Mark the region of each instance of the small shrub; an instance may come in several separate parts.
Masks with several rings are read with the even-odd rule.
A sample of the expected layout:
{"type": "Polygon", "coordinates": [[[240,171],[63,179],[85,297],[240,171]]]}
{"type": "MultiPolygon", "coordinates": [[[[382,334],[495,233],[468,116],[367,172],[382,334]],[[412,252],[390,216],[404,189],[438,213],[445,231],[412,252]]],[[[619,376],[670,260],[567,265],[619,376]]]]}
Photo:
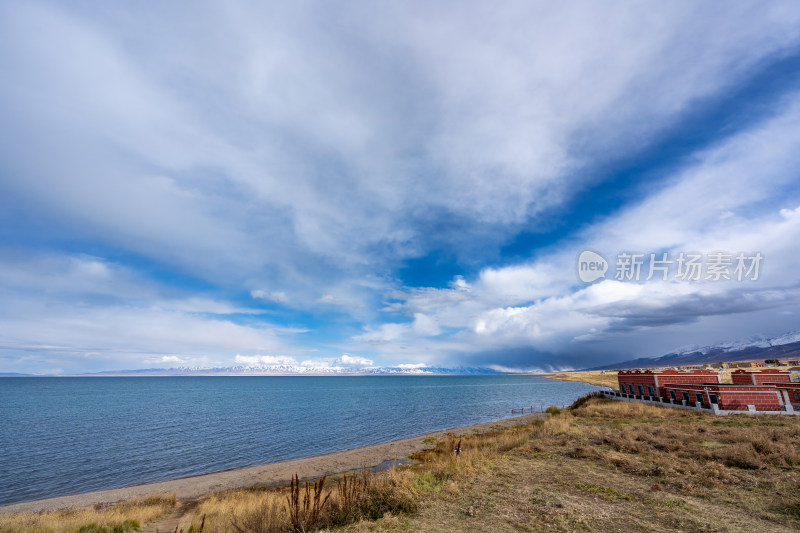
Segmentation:
{"type": "Polygon", "coordinates": [[[361,508],[364,503],[364,500],[373,482],[373,475],[371,471],[365,469],[360,474],[346,475],[337,481],[335,497],[331,501],[329,505],[329,523],[336,525],[343,525],[357,520],[362,517],[362,512],[361,508]]]}
{"type": "Polygon", "coordinates": [[[568,408],[570,410],[576,410],[590,402],[609,403],[613,401],[603,396],[592,393],[582,396],[573,402],[568,408]]]}
{"type": "Polygon", "coordinates": [[[369,490],[360,507],[360,511],[363,517],[369,520],[374,520],[384,517],[387,513],[394,515],[416,513],[418,509],[417,498],[406,480],[399,476],[395,475],[387,478],[382,478],[382,482],[377,484],[369,490]]]}
{"type": "Polygon", "coordinates": [[[735,485],[740,483],[740,479],[735,475],[725,466],[717,462],[709,462],[703,466],[701,470],[694,475],[691,479],[692,483],[697,485],[709,487],[731,485],[735,485]]]}
{"type": "Polygon", "coordinates": [[[326,479],[325,475],[317,482],[313,483],[313,492],[309,482],[306,481],[301,505],[301,492],[299,478],[296,473],[290,488],[290,493],[287,499],[289,517],[294,533],[303,533],[316,529],[322,511],[330,496],[330,492],[323,498],[323,490],[326,479]]]}
{"type": "Polygon", "coordinates": [[[267,496],[261,499],[260,503],[254,505],[245,512],[233,517],[232,524],[237,531],[244,531],[250,533],[270,533],[274,532],[285,531],[291,527],[288,520],[288,516],[285,508],[277,497],[271,497],[267,496]]]}
{"type": "Polygon", "coordinates": [[[777,512],[794,520],[800,521],[800,503],[790,503],[776,506],[771,509],[777,512]]]}
{"type": "Polygon", "coordinates": [[[578,459],[590,459],[592,460],[599,459],[603,456],[599,452],[592,447],[579,446],[570,452],[566,452],[566,456],[578,459]]]}
{"type": "Polygon", "coordinates": [[[419,491],[423,493],[436,491],[441,484],[441,480],[437,478],[434,474],[429,472],[425,474],[418,476],[414,478],[414,485],[419,491]]]}
{"type": "Polygon", "coordinates": [[[764,464],[757,452],[751,444],[737,443],[716,451],[715,456],[728,466],[746,469],[759,469],[764,467],[764,464]]]}

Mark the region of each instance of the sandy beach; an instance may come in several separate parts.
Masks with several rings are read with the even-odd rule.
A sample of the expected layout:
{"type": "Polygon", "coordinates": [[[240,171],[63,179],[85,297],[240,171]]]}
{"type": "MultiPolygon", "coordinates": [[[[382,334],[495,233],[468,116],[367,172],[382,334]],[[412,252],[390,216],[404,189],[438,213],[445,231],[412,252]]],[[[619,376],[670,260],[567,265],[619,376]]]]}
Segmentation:
{"type": "Polygon", "coordinates": [[[359,448],[300,459],[195,476],[167,481],[19,503],[0,507],[0,513],[35,512],[68,508],[79,508],[112,504],[122,501],[154,495],[176,495],[179,501],[185,502],[197,499],[215,492],[252,487],[274,487],[288,485],[290,478],[296,473],[303,479],[312,479],[327,475],[378,466],[385,462],[402,459],[431,446],[429,438],[443,438],[448,434],[463,435],[490,431],[495,428],[507,427],[527,423],[546,415],[532,414],[497,421],[451,429],[359,448]]]}

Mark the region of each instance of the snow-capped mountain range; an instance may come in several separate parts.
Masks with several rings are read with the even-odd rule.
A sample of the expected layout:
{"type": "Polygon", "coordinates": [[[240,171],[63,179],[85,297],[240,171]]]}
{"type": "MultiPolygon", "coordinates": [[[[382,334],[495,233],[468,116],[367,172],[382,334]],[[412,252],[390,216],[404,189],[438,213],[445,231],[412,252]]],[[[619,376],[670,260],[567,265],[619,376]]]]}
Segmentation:
{"type": "Polygon", "coordinates": [[[663,367],[713,363],[771,359],[785,359],[789,358],[800,359],[800,331],[794,331],[775,337],[758,336],[706,346],[686,346],[664,355],[653,358],[641,358],[593,368],[592,370],[663,367]]]}
{"type": "Polygon", "coordinates": [[[487,368],[462,367],[450,368],[409,365],[393,367],[365,367],[319,366],[282,364],[248,364],[213,368],[188,366],[166,369],[155,368],[147,369],[97,372],[90,375],[203,375],[437,375],[446,374],[469,375],[500,374],[501,372],[487,368]]]}
{"type": "Polygon", "coordinates": [[[770,338],[763,336],[754,336],[747,339],[721,343],[709,346],[690,345],[675,350],[672,354],[679,354],[698,353],[705,354],[714,351],[720,351],[727,352],[747,349],[750,348],[767,348],[800,342],[800,331],[787,333],[775,338],[770,338]]]}
{"type": "MultiPolygon", "coordinates": [[[[396,375],[486,375],[508,373],[497,369],[481,367],[458,367],[452,368],[417,365],[403,365],[391,367],[293,364],[280,363],[276,364],[258,363],[218,367],[183,366],[165,369],[161,368],[109,371],[86,374],[98,376],[121,375],[139,376],[156,375],[166,376],[193,375],[396,375]]],[[[800,330],[775,337],[758,336],[706,346],[693,345],[681,347],[670,353],[652,358],[642,358],[586,369],[595,370],[666,367],[712,363],[772,359],[800,359],[800,330]]],[[[24,374],[7,373],[3,376],[23,376],[24,374]]]]}

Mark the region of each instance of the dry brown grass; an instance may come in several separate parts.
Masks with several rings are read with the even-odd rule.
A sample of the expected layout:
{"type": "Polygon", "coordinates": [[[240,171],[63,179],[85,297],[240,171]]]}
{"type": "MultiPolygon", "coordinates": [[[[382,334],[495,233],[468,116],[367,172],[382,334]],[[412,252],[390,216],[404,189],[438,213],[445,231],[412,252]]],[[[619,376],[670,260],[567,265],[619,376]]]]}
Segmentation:
{"type": "Polygon", "coordinates": [[[205,518],[205,533],[237,533],[241,531],[260,533],[307,531],[356,523],[367,523],[392,517],[414,515],[425,501],[438,495],[457,493],[459,484],[477,475],[490,475],[488,458],[516,448],[528,442],[530,433],[554,435],[563,433],[568,425],[568,420],[554,417],[530,427],[526,433],[507,432],[502,430],[468,437],[449,437],[437,442],[437,447],[414,455],[419,464],[413,467],[399,468],[377,474],[367,471],[346,475],[330,482],[326,486],[317,485],[317,493],[310,485],[307,493],[299,491],[296,483],[288,490],[244,490],[214,495],[202,502],[195,508],[191,531],[199,528],[200,521],[205,518]],[[320,501],[317,517],[305,523],[304,528],[296,527],[302,520],[292,519],[292,515],[302,508],[307,509],[306,501],[320,501]]]}
{"type": "Polygon", "coordinates": [[[80,531],[82,533],[123,533],[137,530],[143,525],[165,515],[175,507],[176,503],[175,495],[168,497],[156,496],[124,503],[105,508],[82,509],[6,515],[0,515],[0,530],[4,533],[51,533],[64,533],[80,531]]]}
{"type": "Polygon", "coordinates": [[[380,518],[387,514],[406,514],[416,512],[421,493],[427,489],[411,471],[395,469],[378,475],[365,471],[342,476],[332,481],[302,484],[297,479],[289,489],[257,490],[241,490],[213,495],[201,502],[195,509],[189,532],[198,530],[204,518],[204,533],[271,533],[311,531],[339,526],[360,520],[372,520],[380,518]]]}
{"type": "MultiPolygon", "coordinates": [[[[361,521],[344,528],[348,531],[639,531],[797,531],[800,527],[800,418],[739,415],[724,417],[643,404],[591,399],[544,421],[464,439],[462,445],[467,463],[444,481],[447,490],[432,491],[420,505],[419,513],[408,516],[391,515],[376,521],[361,521]]],[[[441,471],[443,455],[440,448],[417,456],[425,461],[419,471],[441,471]]]]}
{"type": "Polygon", "coordinates": [[[617,372],[609,371],[584,371],[582,372],[564,372],[546,376],[546,378],[564,381],[570,381],[583,382],[599,386],[604,386],[616,389],[618,388],[617,372]]]}

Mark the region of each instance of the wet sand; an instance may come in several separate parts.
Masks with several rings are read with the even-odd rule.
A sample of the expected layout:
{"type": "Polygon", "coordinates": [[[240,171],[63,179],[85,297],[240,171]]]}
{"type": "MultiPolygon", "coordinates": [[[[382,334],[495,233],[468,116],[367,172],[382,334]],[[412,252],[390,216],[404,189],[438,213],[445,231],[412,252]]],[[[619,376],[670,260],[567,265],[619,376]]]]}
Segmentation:
{"type": "Polygon", "coordinates": [[[68,508],[80,508],[112,504],[127,500],[156,495],[176,495],[179,501],[192,501],[215,492],[252,487],[275,487],[288,485],[291,477],[296,473],[301,479],[314,479],[322,476],[378,466],[388,461],[399,460],[433,446],[423,441],[431,437],[439,439],[450,433],[457,436],[490,431],[495,428],[506,427],[527,423],[547,415],[532,414],[481,424],[446,430],[375,445],[300,459],[195,476],[167,481],[46,499],[9,505],[0,507],[0,513],[35,512],[68,508]]]}

